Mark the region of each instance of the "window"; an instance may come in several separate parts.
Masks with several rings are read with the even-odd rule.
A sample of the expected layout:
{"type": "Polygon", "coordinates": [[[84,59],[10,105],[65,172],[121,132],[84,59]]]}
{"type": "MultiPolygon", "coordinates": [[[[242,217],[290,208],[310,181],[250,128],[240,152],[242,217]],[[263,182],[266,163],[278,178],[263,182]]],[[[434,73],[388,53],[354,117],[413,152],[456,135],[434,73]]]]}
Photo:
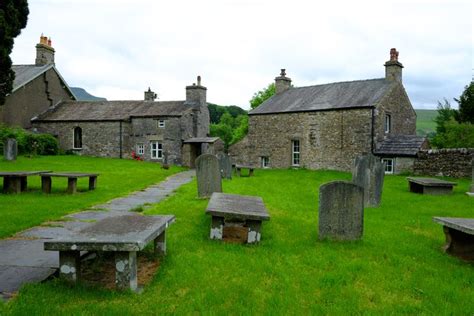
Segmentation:
{"type": "Polygon", "coordinates": [[[137,144],[137,154],[139,155],[143,155],[145,151],[145,147],[144,144],[137,144]]]}
{"type": "Polygon", "coordinates": [[[292,165],[295,166],[299,166],[300,164],[300,141],[298,140],[292,140],[292,165]]]}
{"type": "Polygon", "coordinates": [[[261,158],[261,167],[264,168],[269,168],[269,157],[263,156],[261,158]]]}
{"type": "Polygon", "coordinates": [[[385,117],[385,123],[384,125],[385,129],[385,133],[390,133],[391,131],[391,116],[390,114],[386,114],[385,117]]]}
{"type": "Polygon", "coordinates": [[[73,149],[82,149],[82,129],[79,127],[75,127],[73,131],[73,149]]]}
{"type": "Polygon", "coordinates": [[[160,128],[164,128],[165,126],[165,120],[159,120],[158,123],[158,127],[160,128]]]}
{"type": "Polygon", "coordinates": [[[382,162],[384,163],[385,170],[385,174],[393,174],[394,172],[394,159],[390,159],[387,158],[383,159],[382,158],[382,162]]]}
{"type": "Polygon", "coordinates": [[[151,147],[151,159],[161,159],[163,158],[163,154],[162,143],[161,143],[157,141],[152,141],[151,144],[150,149],[151,147]]]}

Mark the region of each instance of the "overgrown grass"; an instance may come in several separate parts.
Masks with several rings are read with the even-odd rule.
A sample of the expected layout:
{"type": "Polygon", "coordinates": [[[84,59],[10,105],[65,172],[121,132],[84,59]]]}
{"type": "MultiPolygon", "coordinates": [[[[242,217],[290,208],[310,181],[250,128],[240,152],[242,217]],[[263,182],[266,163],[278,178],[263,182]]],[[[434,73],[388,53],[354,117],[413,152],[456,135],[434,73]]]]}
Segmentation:
{"type": "MultiPolygon", "coordinates": [[[[52,194],[48,195],[41,192],[41,180],[39,176],[28,177],[28,191],[20,194],[0,194],[0,238],[8,236],[23,229],[40,224],[44,221],[58,219],[60,216],[92,206],[146,187],[151,184],[159,182],[181,169],[176,167],[169,170],[163,170],[159,164],[127,160],[72,156],[40,156],[33,158],[20,157],[16,162],[0,161],[0,170],[5,171],[36,170],[69,171],[99,173],[98,182],[96,190],[88,191],[88,178],[78,178],[78,193],[74,195],[66,195],[67,178],[52,177],[52,194]]],[[[3,181],[0,185],[0,190],[3,190],[3,181]]]]}
{"type": "Polygon", "coordinates": [[[365,313],[374,314],[437,314],[470,315],[474,313],[474,266],[443,253],[444,236],[440,225],[432,222],[432,216],[474,217],[474,202],[463,193],[468,189],[469,180],[456,180],[458,184],[452,196],[427,196],[410,193],[404,176],[386,176],[381,208],[366,208],[363,240],[356,242],[318,242],[318,187],[331,180],[351,178],[348,173],[300,170],[257,170],[254,177],[236,178],[224,182],[224,192],[262,196],[272,218],[264,224],[261,244],[254,246],[230,244],[209,240],[210,217],[205,215],[206,200],[197,199],[196,182],[191,183],[179,189],[178,193],[145,212],[149,214],[175,214],[177,219],[167,232],[168,251],[154,279],[141,295],[122,293],[83,286],[71,287],[57,281],[25,286],[14,300],[2,307],[5,314],[160,314],[168,313],[187,314],[292,314],[296,315],[319,314],[341,315],[365,313]]]}

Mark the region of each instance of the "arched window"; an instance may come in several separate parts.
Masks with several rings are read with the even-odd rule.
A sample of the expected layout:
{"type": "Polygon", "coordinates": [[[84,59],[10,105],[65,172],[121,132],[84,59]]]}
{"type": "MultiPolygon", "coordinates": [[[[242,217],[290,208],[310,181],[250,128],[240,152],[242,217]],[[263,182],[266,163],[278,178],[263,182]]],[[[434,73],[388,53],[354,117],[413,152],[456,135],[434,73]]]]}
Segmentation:
{"type": "Polygon", "coordinates": [[[73,149],[82,149],[82,130],[80,127],[76,127],[74,128],[73,137],[73,149]]]}

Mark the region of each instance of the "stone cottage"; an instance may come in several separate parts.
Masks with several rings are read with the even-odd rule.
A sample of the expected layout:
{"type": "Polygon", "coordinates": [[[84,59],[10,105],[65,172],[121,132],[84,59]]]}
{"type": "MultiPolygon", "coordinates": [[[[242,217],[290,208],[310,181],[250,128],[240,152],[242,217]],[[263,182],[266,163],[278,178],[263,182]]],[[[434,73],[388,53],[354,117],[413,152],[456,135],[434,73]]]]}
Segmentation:
{"type": "Polygon", "coordinates": [[[32,125],[40,132],[53,134],[58,138],[60,146],[63,150],[71,151],[77,154],[107,157],[128,158],[134,153],[145,160],[162,162],[172,164],[193,166],[195,158],[202,153],[206,152],[215,153],[224,149],[221,139],[208,137],[210,120],[206,100],[206,87],[202,86],[200,76],[196,83],[186,87],[186,99],[182,101],[155,101],[156,94],[149,89],[145,93],[145,100],[141,101],[67,101],[61,102],[38,116],[32,119],[32,125]]]}
{"type": "Polygon", "coordinates": [[[62,101],[77,99],[55,66],[54,56],[55,52],[50,39],[41,34],[40,41],[36,46],[36,57],[35,64],[21,65],[13,65],[12,69],[15,73],[12,92],[7,96],[4,104],[0,106],[0,122],[10,126],[17,126],[28,129],[31,127],[30,119],[62,101]]]}
{"type": "Polygon", "coordinates": [[[249,112],[249,131],[247,136],[228,150],[236,163],[249,164],[266,168],[303,167],[313,169],[351,170],[355,157],[365,153],[375,153],[384,158],[387,173],[397,173],[411,168],[417,151],[427,145],[425,139],[416,136],[416,115],[402,82],[402,72],[403,66],[398,60],[398,53],[395,48],[390,50],[390,60],[385,63],[385,78],[332,83],[303,87],[292,87],[291,79],[287,77],[284,68],[275,80],[276,94],[257,107],[249,112]],[[405,146],[411,147],[409,152],[405,146]]]}

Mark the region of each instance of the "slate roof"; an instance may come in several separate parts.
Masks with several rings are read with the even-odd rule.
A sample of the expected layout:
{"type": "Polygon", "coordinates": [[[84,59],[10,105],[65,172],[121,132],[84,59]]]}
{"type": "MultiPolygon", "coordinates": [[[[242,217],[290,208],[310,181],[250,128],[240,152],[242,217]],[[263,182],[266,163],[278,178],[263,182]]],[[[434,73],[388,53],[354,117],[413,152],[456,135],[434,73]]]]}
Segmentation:
{"type": "Polygon", "coordinates": [[[373,79],[369,80],[365,80],[331,83],[327,84],[304,87],[291,88],[279,94],[274,95],[263,103],[258,107],[249,112],[250,115],[277,113],[300,112],[327,110],[333,110],[347,108],[351,108],[370,107],[375,106],[386,93],[390,89],[391,83],[384,79],[373,79]]]}
{"type": "Polygon", "coordinates": [[[128,120],[133,117],[177,116],[181,116],[186,111],[191,110],[190,106],[184,104],[186,101],[172,101],[154,102],[137,100],[139,101],[65,101],[60,103],[56,106],[41,114],[32,120],[33,122],[52,121],[119,121],[128,120]]]}
{"type": "Polygon", "coordinates": [[[397,156],[415,156],[422,148],[429,146],[425,137],[413,135],[390,135],[381,143],[379,148],[374,153],[378,155],[397,156]]]}
{"type": "Polygon", "coordinates": [[[64,84],[66,88],[69,92],[75,98],[74,94],[64,79],[60,74],[58,70],[55,68],[54,64],[49,64],[41,66],[31,65],[12,65],[12,69],[15,73],[15,80],[14,78],[12,93],[30,82],[45,72],[52,68],[56,72],[60,79],[64,84]]]}

